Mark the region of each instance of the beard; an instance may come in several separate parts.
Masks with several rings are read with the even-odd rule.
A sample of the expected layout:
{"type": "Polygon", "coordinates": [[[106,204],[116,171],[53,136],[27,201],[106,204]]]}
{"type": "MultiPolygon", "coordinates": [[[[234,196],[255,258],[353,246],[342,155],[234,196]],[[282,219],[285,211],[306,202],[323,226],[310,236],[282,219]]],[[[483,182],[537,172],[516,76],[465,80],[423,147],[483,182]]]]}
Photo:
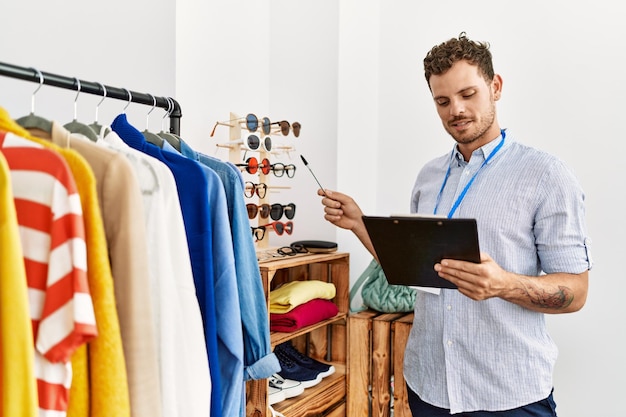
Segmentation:
{"type": "Polygon", "coordinates": [[[472,118],[472,125],[470,129],[459,131],[452,128],[449,125],[459,120],[467,119],[467,117],[459,117],[454,119],[449,123],[444,125],[445,129],[453,138],[457,143],[466,145],[484,139],[484,136],[494,124],[496,111],[495,106],[495,102],[491,101],[489,110],[481,116],[483,117],[477,121],[472,118]]]}

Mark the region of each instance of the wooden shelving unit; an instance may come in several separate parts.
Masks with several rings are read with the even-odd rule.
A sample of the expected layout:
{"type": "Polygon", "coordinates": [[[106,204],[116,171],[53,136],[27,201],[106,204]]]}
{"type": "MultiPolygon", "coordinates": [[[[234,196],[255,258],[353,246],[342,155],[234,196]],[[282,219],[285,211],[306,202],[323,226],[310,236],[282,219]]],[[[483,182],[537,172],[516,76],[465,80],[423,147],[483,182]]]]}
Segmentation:
{"type": "MultiPolygon", "coordinates": [[[[273,405],[274,409],[289,417],[346,417],[346,365],[348,357],[347,340],[347,319],[349,311],[349,254],[341,252],[320,254],[303,254],[261,262],[260,269],[267,304],[269,310],[269,291],[283,283],[296,280],[319,280],[333,283],[336,288],[336,295],[333,301],[337,305],[339,312],[335,317],[290,333],[278,332],[271,332],[271,341],[272,347],[286,341],[291,341],[297,349],[313,358],[332,363],[337,370],[334,374],[322,380],[320,384],[307,389],[301,395],[273,405]]],[[[268,380],[254,380],[247,383],[246,416],[263,417],[270,416],[267,405],[268,380]]]]}

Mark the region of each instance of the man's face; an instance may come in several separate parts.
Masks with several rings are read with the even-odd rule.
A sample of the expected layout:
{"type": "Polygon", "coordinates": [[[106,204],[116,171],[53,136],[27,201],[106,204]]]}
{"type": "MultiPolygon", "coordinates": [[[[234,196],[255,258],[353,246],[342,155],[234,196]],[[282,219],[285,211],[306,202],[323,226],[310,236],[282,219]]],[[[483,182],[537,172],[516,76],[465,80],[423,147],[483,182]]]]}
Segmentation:
{"type": "Polygon", "coordinates": [[[495,101],[499,100],[502,84],[500,76],[496,75],[491,83],[487,82],[479,72],[477,66],[470,64],[466,61],[458,61],[444,74],[430,76],[430,86],[438,114],[446,131],[462,146],[467,145],[473,150],[496,138],[500,133],[499,128],[495,122],[496,118],[495,101]]]}

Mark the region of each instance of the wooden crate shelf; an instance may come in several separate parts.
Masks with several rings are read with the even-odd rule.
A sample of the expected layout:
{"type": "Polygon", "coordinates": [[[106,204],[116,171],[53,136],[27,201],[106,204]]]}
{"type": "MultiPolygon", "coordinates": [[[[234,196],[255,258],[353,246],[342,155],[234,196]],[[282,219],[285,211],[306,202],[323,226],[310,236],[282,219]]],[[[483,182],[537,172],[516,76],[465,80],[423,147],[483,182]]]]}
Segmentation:
{"type": "Polygon", "coordinates": [[[347,412],[350,417],[390,417],[392,408],[392,397],[393,403],[394,417],[410,417],[402,368],[404,350],[413,319],[413,313],[382,313],[371,310],[366,310],[348,316],[349,340],[348,344],[349,348],[347,378],[347,412]],[[392,374],[394,382],[394,389],[392,394],[391,381],[392,374]]]}
{"type": "MultiPolygon", "coordinates": [[[[337,293],[332,301],[338,306],[338,314],[331,318],[293,332],[271,332],[271,347],[290,340],[296,348],[310,357],[333,364],[336,369],[335,373],[323,379],[321,383],[313,387],[305,389],[305,393],[273,405],[274,409],[290,417],[347,417],[345,402],[347,394],[346,364],[348,355],[347,342],[347,321],[349,309],[349,254],[340,252],[319,254],[301,254],[259,263],[268,309],[270,291],[280,284],[296,280],[318,280],[334,283],[337,293]]],[[[267,406],[267,380],[256,380],[247,382],[246,416],[263,417],[271,415],[267,406]]]]}

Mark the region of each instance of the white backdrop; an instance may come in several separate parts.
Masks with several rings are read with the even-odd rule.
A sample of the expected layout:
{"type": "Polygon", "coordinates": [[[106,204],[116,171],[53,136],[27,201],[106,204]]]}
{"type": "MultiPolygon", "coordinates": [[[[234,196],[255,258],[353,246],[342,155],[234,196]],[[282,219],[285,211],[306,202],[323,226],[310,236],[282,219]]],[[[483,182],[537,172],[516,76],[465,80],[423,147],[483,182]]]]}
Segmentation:
{"type": "MultiPolygon", "coordinates": [[[[272,240],[272,244],[284,244],[296,239],[322,239],[339,241],[340,249],[351,253],[352,281],[370,259],[349,232],[337,231],[323,220],[314,180],[299,161],[299,153],[305,155],[323,185],[353,195],[369,215],[408,210],[410,189],[421,164],[449,150],[453,143],[439,124],[422,71],[421,60],[431,46],[466,31],[471,38],[490,41],[497,71],[504,79],[503,96],[498,106],[501,125],[514,129],[519,140],[559,155],[574,169],[587,193],[588,223],[595,263],[587,306],[577,314],[549,317],[549,325],[561,352],[557,365],[555,396],[560,417],[620,417],[625,414],[619,402],[626,372],[624,328],[619,319],[626,317],[624,304],[619,298],[624,289],[624,275],[620,266],[626,222],[619,212],[625,203],[622,182],[626,177],[624,165],[607,157],[624,155],[624,134],[613,125],[621,120],[619,108],[626,89],[619,66],[625,57],[620,27],[623,15],[612,0],[581,4],[569,1],[503,3],[493,0],[433,2],[362,0],[245,0],[200,2],[195,0],[109,1],[100,5],[70,0],[62,4],[37,0],[3,4],[3,34],[0,38],[0,61],[148,93],[174,96],[182,104],[182,137],[198,150],[216,155],[216,143],[227,138],[225,129],[208,138],[215,120],[226,120],[230,111],[302,122],[301,138],[275,138],[296,145],[297,152],[275,158],[299,166],[294,180],[271,180],[288,187],[271,197],[283,203],[297,203],[294,235],[272,240]]],[[[44,86],[37,95],[37,113],[67,123],[73,116],[74,92],[44,86]]],[[[34,84],[0,77],[0,105],[16,117],[28,114],[34,84]]],[[[110,122],[126,104],[112,99],[102,104],[99,121],[110,122]]],[[[91,123],[97,96],[80,96],[79,119],[91,123]]],[[[131,122],[143,130],[148,106],[131,105],[127,112],[131,122]]],[[[149,121],[151,130],[160,130],[162,111],[154,112],[149,121]]]]}

